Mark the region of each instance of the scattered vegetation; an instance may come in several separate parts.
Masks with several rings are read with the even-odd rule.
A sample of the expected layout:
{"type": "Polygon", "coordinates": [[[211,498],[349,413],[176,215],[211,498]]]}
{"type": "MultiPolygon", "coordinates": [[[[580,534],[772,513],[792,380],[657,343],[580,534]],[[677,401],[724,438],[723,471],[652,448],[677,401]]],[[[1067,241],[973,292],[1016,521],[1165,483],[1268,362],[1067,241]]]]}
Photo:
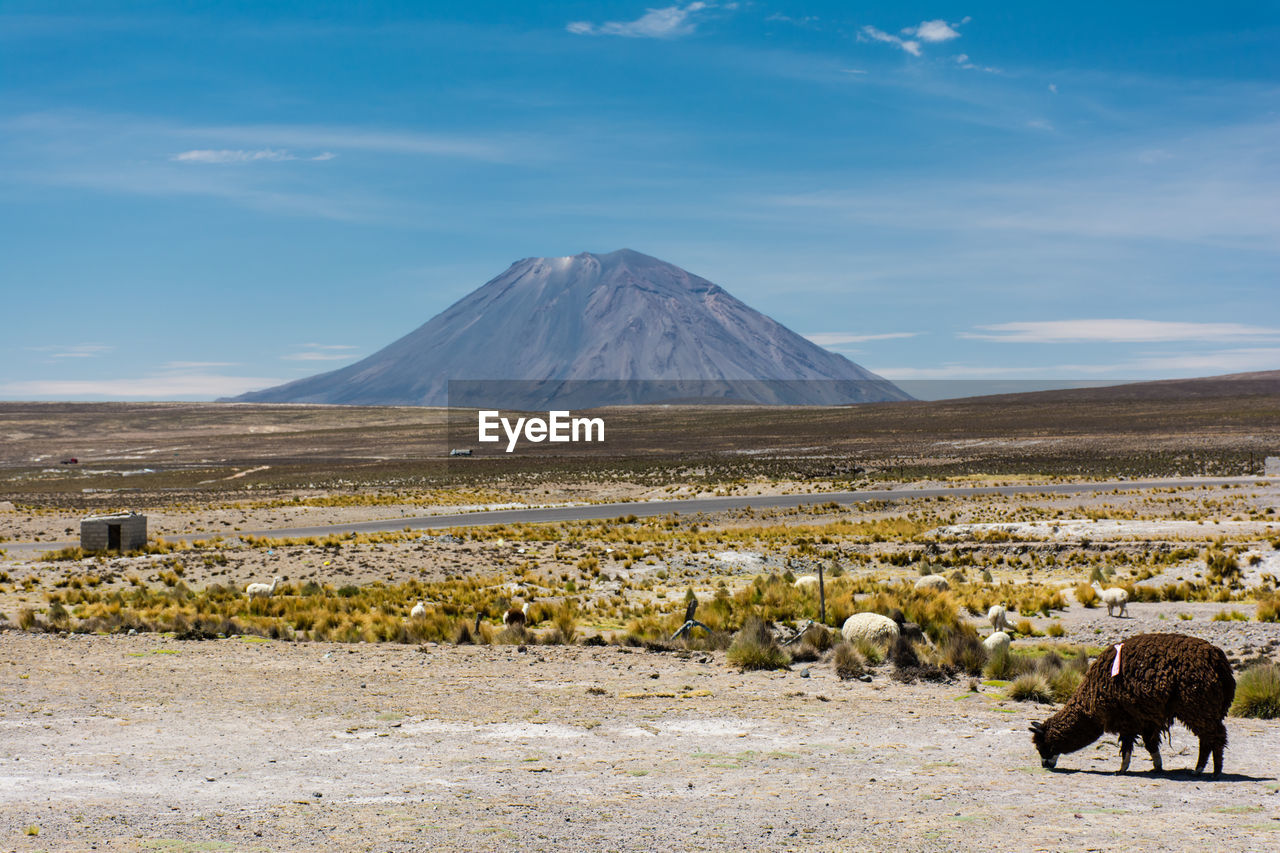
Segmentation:
{"type": "Polygon", "coordinates": [[[1043,703],[1051,703],[1054,699],[1053,692],[1048,680],[1042,675],[1034,672],[1020,676],[1014,681],[1009,690],[1009,697],[1017,701],[1029,701],[1043,703]]]}
{"type": "Polygon", "coordinates": [[[761,618],[752,616],[746,621],[740,631],[735,635],[727,653],[728,662],[745,670],[757,670],[786,669],[790,664],[791,660],[789,656],[778,644],[769,626],[761,618]]]}
{"type": "Polygon", "coordinates": [[[1235,696],[1229,712],[1231,716],[1270,719],[1280,718],[1280,667],[1273,663],[1261,663],[1246,669],[1237,680],[1235,696]]]}
{"type": "Polygon", "coordinates": [[[848,643],[841,643],[834,647],[832,655],[832,662],[835,672],[840,679],[845,680],[858,679],[865,675],[867,667],[867,660],[856,647],[848,643]]]}

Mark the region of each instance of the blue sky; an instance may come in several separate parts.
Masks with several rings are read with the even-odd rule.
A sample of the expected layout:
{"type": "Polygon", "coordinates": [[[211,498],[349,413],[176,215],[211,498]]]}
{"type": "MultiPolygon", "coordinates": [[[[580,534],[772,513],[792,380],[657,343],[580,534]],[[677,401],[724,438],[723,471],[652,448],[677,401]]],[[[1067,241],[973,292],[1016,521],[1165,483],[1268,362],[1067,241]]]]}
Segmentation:
{"type": "Polygon", "coordinates": [[[769,2],[432,3],[4,2],[0,7],[0,274],[8,319],[0,346],[0,397],[11,399],[209,399],[346,365],[405,334],[521,257],[634,248],[701,274],[793,329],[892,378],[1161,378],[1280,368],[1280,5],[1269,2],[1077,4],[769,2]]]}

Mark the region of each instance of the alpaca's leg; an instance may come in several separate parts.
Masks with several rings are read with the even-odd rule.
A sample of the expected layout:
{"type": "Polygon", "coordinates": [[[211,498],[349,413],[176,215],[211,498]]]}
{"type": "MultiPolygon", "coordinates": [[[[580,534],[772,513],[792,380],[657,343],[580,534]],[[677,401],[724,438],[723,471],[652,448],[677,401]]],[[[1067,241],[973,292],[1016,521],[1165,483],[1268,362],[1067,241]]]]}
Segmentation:
{"type": "Polygon", "coordinates": [[[1214,769],[1213,774],[1215,778],[1220,775],[1223,761],[1223,754],[1227,739],[1227,735],[1225,727],[1221,720],[1214,720],[1205,725],[1198,725],[1192,729],[1199,739],[1200,746],[1195,773],[1203,772],[1211,753],[1214,759],[1214,769]]]}
{"type": "Polygon", "coordinates": [[[1159,752],[1160,730],[1152,730],[1143,733],[1143,742],[1152,759],[1153,765],[1153,771],[1157,773],[1162,772],[1162,760],[1159,752]]]}
{"type": "Polygon", "coordinates": [[[1129,767],[1133,748],[1137,735],[1131,734],[1125,734],[1120,736],[1121,757],[1121,765],[1118,774],[1126,773],[1129,767]]]}
{"type": "Polygon", "coordinates": [[[1227,739],[1227,733],[1224,725],[1221,720],[1217,720],[1213,729],[1211,743],[1214,762],[1213,778],[1217,778],[1221,775],[1223,763],[1223,755],[1227,739]]]}
{"type": "Polygon", "coordinates": [[[1202,772],[1208,760],[1211,750],[1211,746],[1206,738],[1201,737],[1199,741],[1199,752],[1196,765],[1195,766],[1194,773],[1198,774],[1202,772]]]}

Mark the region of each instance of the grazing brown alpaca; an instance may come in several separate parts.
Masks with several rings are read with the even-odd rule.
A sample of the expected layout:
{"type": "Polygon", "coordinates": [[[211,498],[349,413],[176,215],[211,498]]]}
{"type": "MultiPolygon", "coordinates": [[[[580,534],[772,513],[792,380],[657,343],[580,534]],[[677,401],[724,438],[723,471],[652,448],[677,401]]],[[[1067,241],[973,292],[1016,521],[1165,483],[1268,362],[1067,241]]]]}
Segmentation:
{"type": "Polygon", "coordinates": [[[1180,634],[1141,634],[1108,649],[1091,666],[1077,690],[1060,711],[1042,723],[1032,723],[1033,741],[1045,768],[1053,769],[1060,754],[1073,752],[1093,742],[1105,732],[1118,734],[1121,746],[1121,774],[1128,770],[1133,745],[1140,736],[1152,759],[1155,773],[1163,768],[1158,749],[1160,737],[1166,733],[1176,718],[1199,738],[1200,747],[1195,772],[1200,774],[1212,753],[1215,779],[1221,773],[1227,734],[1223,721],[1233,700],[1236,685],[1230,664],[1222,650],[1204,640],[1180,634]]]}

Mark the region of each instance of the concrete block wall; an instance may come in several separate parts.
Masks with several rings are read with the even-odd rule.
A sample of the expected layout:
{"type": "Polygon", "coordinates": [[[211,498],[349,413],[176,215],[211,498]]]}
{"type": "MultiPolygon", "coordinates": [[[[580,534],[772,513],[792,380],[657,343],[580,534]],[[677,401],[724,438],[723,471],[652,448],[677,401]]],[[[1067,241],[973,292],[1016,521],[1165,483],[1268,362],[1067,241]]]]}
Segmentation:
{"type": "Polygon", "coordinates": [[[110,527],[117,524],[120,529],[120,548],[121,552],[142,549],[147,544],[147,519],[145,515],[131,513],[111,516],[88,517],[81,521],[81,549],[94,551],[107,550],[110,546],[110,527]]]}

